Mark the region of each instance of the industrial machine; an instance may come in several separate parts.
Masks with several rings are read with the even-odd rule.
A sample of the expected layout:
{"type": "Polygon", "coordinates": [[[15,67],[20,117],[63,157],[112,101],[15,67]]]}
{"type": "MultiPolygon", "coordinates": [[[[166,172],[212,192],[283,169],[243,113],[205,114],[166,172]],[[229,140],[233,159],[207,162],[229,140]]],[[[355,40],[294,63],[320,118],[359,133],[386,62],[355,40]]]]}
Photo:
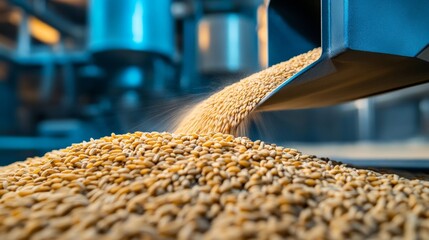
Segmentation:
{"type": "MultiPolygon", "coordinates": [[[[257,111],[264,111],[300,109],[331,106],[357,99],[363,99],[354,102],[358,108],[357,113],[359,138],[363,140],[374,139],[378,129],[383,129],[383,123],[377,117],[376,103],[380,106],[384,102],[393,102],[395,98],[401,99],[411,93],[418,99],[420,94],[428,92],[427,84],[415,87],[405,91],[369,98],[371,96],[424,83],[429,81],[429,23],[427,19],[429,2],[420,0],[408,1],[390,1],[386,0],[374,1],[359,0],[295,1],[281,1],[271,0],[268,6],[268,60],[271,65],[321,46],[322,52],[320,59],[280,85],[260,102],[257,111]]],[[[428,159],[429,153],[424,147],[419,150],[415,149],[408,156],[394,157],[397,161],[375,161],[375,166],[384,165],[388,167],[395,165],[412,167],[424,169],[429,167],[428,161],[412,161],[416,158],[428,159]]],[[[372,159],[365,163],[370,166],[377,152],[390,151],[376,144],[374,148],[345,147],[347,156],[359,155],[359,152],[368,151],[366,158],[372,159]]],[[[332,156],[344,149],[344,145],[328,145],[331,151],[323,151],[319,153],[332,156]]],[[[402,127],[415,124],[398,120],[402,127]]],[[[391,132],[399,132],[401,128],[387,130],[391,132]]],[[[326,113],[330,111],[334,108],[325,108],[326,113]]],[[[425,126],[427,119],[420,119],[425,126]]],[[[398,113],[405,110],[395,109],[398,113]]],[[[383,115],[382,111],[378,110],[378,114],[383,115]]],[[[389,159],[392,155],[383,158],[389,159]]],[[[358,165],[364,162],[358,161],[358,165]]]]}
{"type": "Polygon", "coordinates": [[[413,157],[396,166],[428,167],[426,146],[429,142],[429,85],[425,84],[373,97],[317,109],[311,108],[335,104],[428,81],[428,71],[426,46],[429,33],[425,13],[429,7],[427,2],[422,0],[404,1],[316,0],[294,1],[272,0],[155,0],[0,0],[0,166],[91,138],[96,138],[115,132],[171,130],[171,123],[183,109],[222,87],[269,66],[322,45],[324,53],[320,60],[278,88],[259,107],[263,127],[256,122],[251,124],[250,137],[304,149],[308,145],[308,152],[319,153],[314,148],[336,143],[332,150],[345,143],[349,148],[367,142],[371,145],[386,144],[397,141],[422,149],[417,163],[413,157]],[[295,110],[279,111],[263,111],[286,108],[295,110]],[[273,132],[266,126],[277,126],[273,132]]]}
{"type": "Polygon", "coordinates": [[[261,69],[258,61],[257,10],[262,0],[231,1],[227,0],[162,0],[158,1],[138,0],[7,0],[0,3],[0,165],[20,160],[91,138],[95,138],[118,132],[168,130],[172,117],[186,105],[193,96],[207,95],[214,90],[241,77],[261,69]]]}
{"type": "MultiPolygon", "coordinates": [[[[293,45],[298,43],[293,54],[303,53],[319,45],[319,38],[314,38],[315,33],[319,32],[314,24],[307,26],[300,21],[305,22],[308,15],[300,14],[304,17],[291,16],[290,11],[299,7],[301,13],[309,8],[320,8],[321,18],[315,20],[321,25],[321,37],[322,55],[319,60],[290,79],[286,81],[262,101],[259,106],[259,110],[270,110],[318,107],[336,104],[410,86],[429,81],[429,24],[427,17],[429,6],[429,2],[423,0],[403,1],[397,1],[381,0],[376,2],[367,0],[329,0],[321,2],[321,7],[316,0],[311,5],[306,1],[298,3],[291,1],[283,1],[280,5],[286,11],[277,11],[286,15],[284,25],[289,27],[291,34],[285,35],[286,41],[293,45]],[[301,44],[299,38],[305,38],[310,44],[301,44]]],[[[273,7],[279,7],[272,2],[273,7]]]]}
{"type": "Polygon", "coordinates": [[[266,28],[261,28],[266,32],[267,64],[270,66],[317,47],[322,47],[324,53],[319,61],[284,83],[263,100],[258,108],[266,124],[282,126],[283,131],[273,131],[263,137],[273,141],[293,141],[318,143],[323,142],[338,142],[369,141],[386,142],[410,140],[420,142],[427,141],[427,108],[429,84],[411,86],[427,80],[426,44],[428,40],[425,14],[427,1],[351,1],[343,0],[321,1],[317,0],[301,1],[292,1],[270,0],[266,6],[266,28]],[[358,98],[358,100],[338,105],[316,109],[268,112],[277,109],[302,109],[336,104],[358,98]],[[404,89],[372,97],[367,96],[397,89],[402,87],[409,87],[404,89]]]}

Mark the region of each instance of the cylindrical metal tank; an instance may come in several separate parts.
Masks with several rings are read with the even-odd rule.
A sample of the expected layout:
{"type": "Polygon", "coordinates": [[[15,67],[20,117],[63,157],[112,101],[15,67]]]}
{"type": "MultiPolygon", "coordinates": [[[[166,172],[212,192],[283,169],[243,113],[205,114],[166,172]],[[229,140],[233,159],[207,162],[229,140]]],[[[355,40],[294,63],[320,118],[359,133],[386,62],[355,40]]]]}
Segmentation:
{"type": "Polygon", "coordinates": [[[94,53],[114,51],[123,51],[127,52],[132,51],[142,52],[160,55],[172,59],[174,52],[174,30],[173,17],[171,13],[171,0],[91,0],[89,10],[89,49],[94,53]]]}
{"type": "Polygon", "coordinates": [[[207,15],[200,20],[198,24],[198,67],[200,72],[205,73],[240,73],[253,72],[258,70],[258,57],[256,24],[248,17],[235,13],[223,13],[207,15]]]}

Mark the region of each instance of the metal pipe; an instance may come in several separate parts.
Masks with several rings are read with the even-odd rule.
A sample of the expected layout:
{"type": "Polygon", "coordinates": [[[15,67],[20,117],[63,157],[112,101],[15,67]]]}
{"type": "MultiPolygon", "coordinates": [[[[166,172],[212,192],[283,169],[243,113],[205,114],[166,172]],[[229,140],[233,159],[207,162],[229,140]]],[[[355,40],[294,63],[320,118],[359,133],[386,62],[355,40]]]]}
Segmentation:
{"type": "Polygon", "coordinates": [[[56,14],[52,12],[44,11],[39,8],[35,8],[30,4],[24,0],[7,0],[12,4],[21,8],[26,12],[36,17],[55,28],[61,33],[68,36],[72,37],[82,42],[85,35],[85,32],[83,28],[76,25],[63,18],[56,14]]]}
{"type": "Polygon", "coordinates": [[[30,53],[31,40],[29,30],[29,18],[28,14],[24,11],[22,11],[22,18],[20,24],[19,22],[18,36],[18,40],[17,53],[20,55],[26,55],[30,53]]]}
{"type": "Polygon", "coordinates": [[[40,97],[43,102],[47,102],[51,99],[54,86],[55,76],[55,67],[53,63],[49,62],[44,65],[42,69],[42,80],[40,93],[40,97]]]}

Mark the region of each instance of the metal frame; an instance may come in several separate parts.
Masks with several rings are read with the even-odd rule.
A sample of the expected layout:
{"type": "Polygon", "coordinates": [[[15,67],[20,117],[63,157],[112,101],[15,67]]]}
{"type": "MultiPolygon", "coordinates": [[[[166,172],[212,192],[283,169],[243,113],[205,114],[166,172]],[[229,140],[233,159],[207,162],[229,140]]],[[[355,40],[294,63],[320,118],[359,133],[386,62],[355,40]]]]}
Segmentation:
{"type": "Polygon", "coordinates": [[[83,42],[85,35],[85,29],[78,26],[61,17],[53,12],[48,11],[43,8],[36,8],[24,0],[8,0],[8,2],[25,10],[27,13],[31,14],[55,28],[61,33],[68,36],[72,37],[81,42],[83,42]]]}

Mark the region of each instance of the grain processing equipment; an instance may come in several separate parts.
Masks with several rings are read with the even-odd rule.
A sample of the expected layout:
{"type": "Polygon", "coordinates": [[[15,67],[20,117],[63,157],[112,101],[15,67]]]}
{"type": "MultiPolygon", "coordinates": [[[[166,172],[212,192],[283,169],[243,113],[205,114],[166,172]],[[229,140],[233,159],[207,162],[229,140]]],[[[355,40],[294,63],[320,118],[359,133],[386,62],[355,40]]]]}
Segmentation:
{"type": "Polygon", "coordinates": [[[429,2],[422,0],[403,1],[397,0],[381,0],[377,1],[363,0],[325,0],[319,6],[319,1],[271,1],[269,16],[269,58],[273,61],[285,59],[278,59],[279,53],[290,44],[292,49],[287,51],[284,58],[289,58],[288,54],[294,55],[305,52],[321,44],[323,53],[319,60],[282,84],[263,100],[259,106],[259,110],[299,109],[326,106],[415,85],[429,81],[429,22],[427,18],[429,13],[429,2]],[[309,12],[316,12],[320,9],[320,20],[309,12]],[[321,35],[313,34],[321,28],[321,35]],[[283,34],[276,34],[279,28],[283,34]]]}

